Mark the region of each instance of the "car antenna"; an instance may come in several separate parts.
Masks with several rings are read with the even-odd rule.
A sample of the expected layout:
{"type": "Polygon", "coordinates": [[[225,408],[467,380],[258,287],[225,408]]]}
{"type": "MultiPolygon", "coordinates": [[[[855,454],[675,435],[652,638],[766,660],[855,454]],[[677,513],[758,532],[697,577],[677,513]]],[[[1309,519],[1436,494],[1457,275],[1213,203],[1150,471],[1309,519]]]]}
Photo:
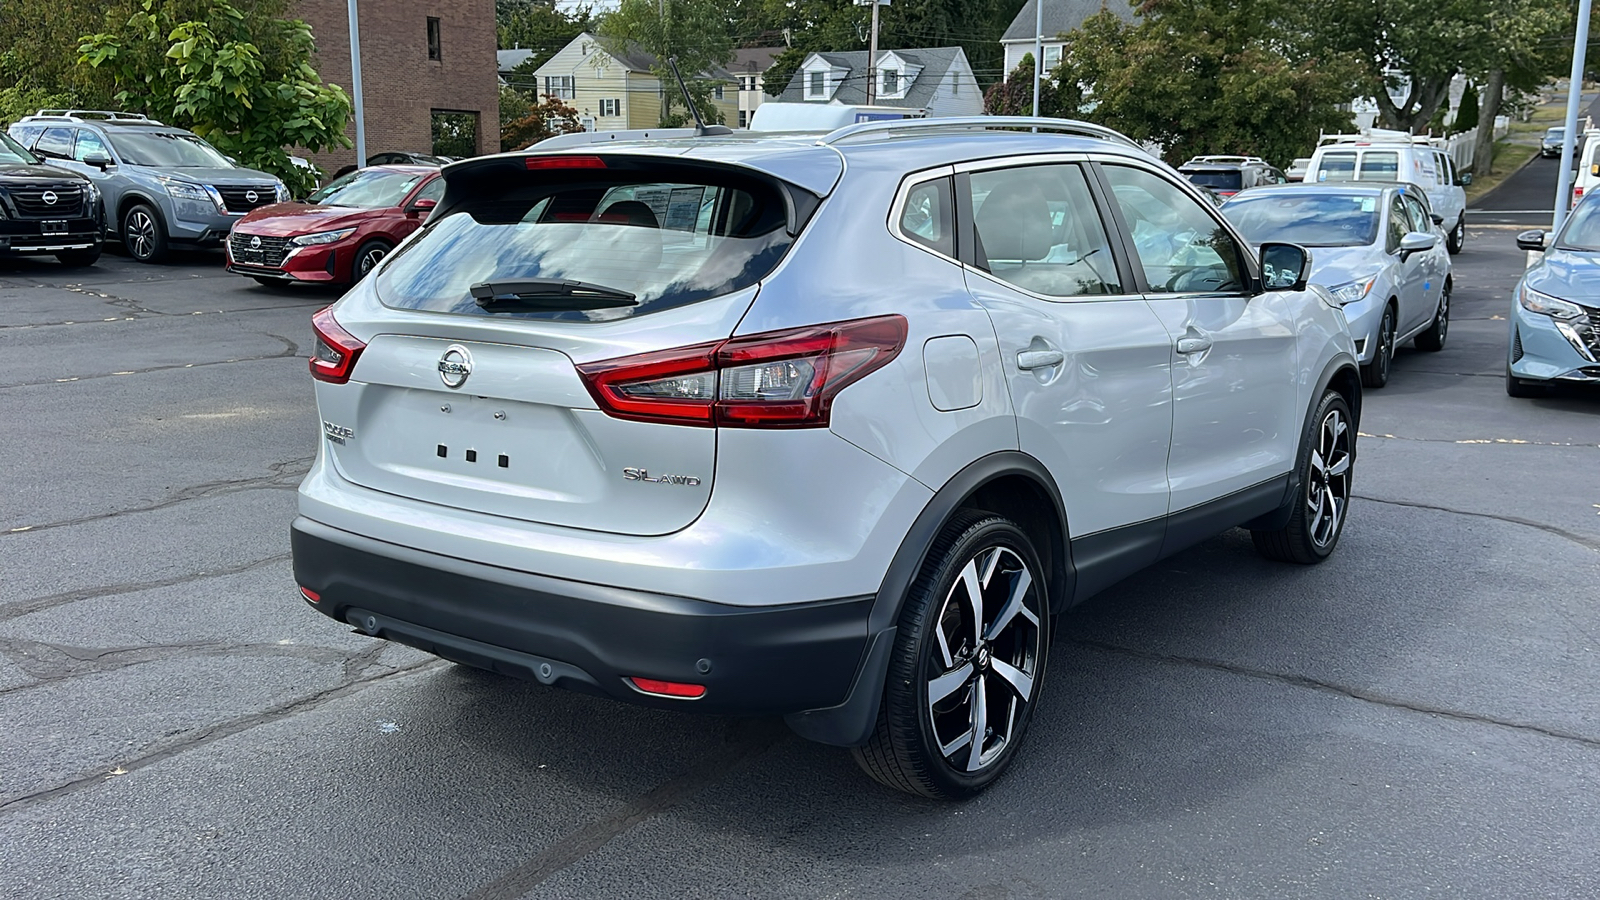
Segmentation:
{"type": "Polygon", "coordinates": [[[677,65],[675,56],[669,57],[667,61],[682,93],[687,107],[695,122],[696,137],[733,134],[730,128],[720,125],[707,126],[697,109],[688,91],[677,65]]]}

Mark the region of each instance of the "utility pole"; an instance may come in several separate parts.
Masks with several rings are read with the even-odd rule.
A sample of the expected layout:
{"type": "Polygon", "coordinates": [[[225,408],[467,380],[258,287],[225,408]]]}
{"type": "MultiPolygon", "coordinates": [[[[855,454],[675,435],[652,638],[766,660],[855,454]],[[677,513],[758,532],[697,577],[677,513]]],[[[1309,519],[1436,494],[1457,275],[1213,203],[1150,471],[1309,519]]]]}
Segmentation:
{"type": "Polygon", "coordinates": [[[1036,35],[1033,54],[1034,62],[1033,74],[1031,115],[1036,117],[1040,115],[1039,109],[1041,77],[1043,65],[1042,52],[1042,12],[1044,0],[1034,0],[1036,12],[1036,35]]]}
{"type": "MultiPolygon", "coordinates": [[[[1553,219],[1552,231],[1559,231],[1567,215],[1569,194],[1572,184],[1572,171],[1574,151],[1580,135],[1577,131],[1577,124],[1593,0],[1581,0],[1579,8],[1563,140],[1563,145],[1553,219]]],[[[1491,120],[1489,127],[1494,128],[1491,120]]]]}
{"type": "Polygon", "coordinates": [[[877,91],[877,79],[876,60],[879,31],[879,0],[869,0],[871,7],[871,22],[868,64],[867,105],[871,106],[875,104],[877,91]]]}
{"type": "Polygon", "coordinates": [[[365,166],[367,157],[364,124],[364,115],[357,0],[347,0],[349,26],[352,75],[352,96],[355,125],[355,136],[356,164],[358,168],[365,166]]]}

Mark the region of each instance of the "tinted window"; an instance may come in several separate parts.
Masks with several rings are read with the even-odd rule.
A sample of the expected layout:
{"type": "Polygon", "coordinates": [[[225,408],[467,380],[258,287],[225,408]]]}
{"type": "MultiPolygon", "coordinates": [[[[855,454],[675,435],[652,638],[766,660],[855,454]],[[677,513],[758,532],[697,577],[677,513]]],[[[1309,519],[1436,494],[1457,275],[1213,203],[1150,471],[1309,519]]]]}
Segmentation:
{"type": "Polygon", "coordinates": [[[414,204],[419,201],[432,199],[437,203],[443,196],[446,184],[442,178],[435,178],[419,190],[411,202],[414,204]]]}
{"type": "Polygon", "coordinates": [[[970,181],[978,264],[996,277],[1035,293],[1057,297],[1116,294],[1122,291],[1103,225],[1082,171],[1077,165],[1044,165],[972,173],[970,181]]]}
{"type": "Polygon", "coordinates": [[[1391,201],[1387,229],[1386,249],[1390,252],[1398,250],[1405,234],[1411,230],[1408,216],[1403,203],[1399,196],[1395,196],[1391,201]]]}
{"type": "Polygon", "coordinates": [[[1318,182],[1334,181],[1338,182],[1355,180],[1356,154],[1352,152],[1339,152],[1324,154],[1318,169],[1318,182]]]}
{"type": "Polygon", "coordinates": [[[665,310],[744,289],[769,274],[791,246],[784,199],[773,183],[733,170],[712,171],[701,165],[678,167],[666,164],[601,170],[531,171],[488,175],[473,171],[456,175],[466,186],[448,189],[448,214],[432,218],[419,238],[391,257],[376,283],[380,299],[390,307],[472,315],[504,315],[577,321],[601,321],[665,310]],[[485,312],[469,291],[474,284],[531,279],[576,280],[634,294],[636,306],[586,311],[485,312]]]}
{"type": "Polygon", "coordinates": [[[1600,250],[1600,205],[1600,201],[1586,197],[1573,211],[1566,221],[1554,244],[1557,248],[1570,250],[1593,251],[1600,250]]]}
{"type": "Polygon", "coordinates": [[[1188,172],[1184,173],[1191,182],[1197,185],[1225,191],[1239,191],[1242,186],[1242,171],[1216,171],[1214,172],[1188,172]]]}
{"type": "Polygon", "coordinates": [[[947,256],[954,256],[953,219],[949,178],[943,178],[919,184],[912,188],[900,213],[899,228],[905,237],[947,256]]]}
{"type": "Polygon", "coordinates": [[[1239,291],[1245,286],[1237,243],[1217,220],[1185,192],[1151,172],[1124,166],[1110,165],[1103,167],[1122,212],[1152,293],[1239,291]]]}
{"type": "Polygon", "coordinates": [[[326,205],[372,209],[397,206],[425,175],[368,169],[355,171],[337,179],[308,197],[308,202],[326,205]]]}
{"type": "Polygon", "coordinates": [[[1377,236],[1379,197],[1325,193],[1252,192],[1231,200],[1223,206],[1224,215],[1236,226],[1248,241],[1258,244],[1269,241],[1289,242],[1314,247],[1361,246],[1373,244],[1377,236]]]}
{"type": "Polygon", "coordinates": [[[1361,162],[1360,179],[1365,180],[1397,181],[1399,170],[1398,153],[1391,151],[1368,151],[1363,156],[1361,162]]]}
{"type": "Polygon", "coordinates": [[[110,154],[104,142],[99,135],[86,129],[80,129],[72,157],[80,162],[95,157],[110,159],[110,154]]]}
{"type": "Polygon", "coordinates": [[[194,134],[166,132],[118,132],[110,135],[110,141],[124,163],[133,165],[166,168],[233,168],[232,164],[218,151],[202,139],[194,134]]]}
{"type": "Polygon", "coordinates": [[[64,159],[71,157],[75,129],[66,127],[49,127],[43,132],[34,148],[36,153],[41,156],[64,159]]]}
{"type": "Polygon", "coordinates": [[[1407,194],[1404,198],[1404,202],[1413,231],[1426,233],[1432,233],[1433,225],[1431,218],[1424,205],[1417,197],[1407,194]]]}

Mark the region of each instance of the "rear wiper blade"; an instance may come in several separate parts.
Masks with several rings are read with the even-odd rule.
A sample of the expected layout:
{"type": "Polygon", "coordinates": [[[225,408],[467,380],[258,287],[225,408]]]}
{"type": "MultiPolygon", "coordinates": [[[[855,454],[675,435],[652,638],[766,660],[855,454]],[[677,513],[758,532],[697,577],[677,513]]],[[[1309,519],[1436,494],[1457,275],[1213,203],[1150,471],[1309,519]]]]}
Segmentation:
{"type": "Polygon", "coordinates": [[[635,294],[622,290],[575,280],[555,279],[527,279],[514,281],[475,283],[469,289],[477,304],[488,312],[518,312],[607,309],[635,306],[638,302],[635,294]]]}

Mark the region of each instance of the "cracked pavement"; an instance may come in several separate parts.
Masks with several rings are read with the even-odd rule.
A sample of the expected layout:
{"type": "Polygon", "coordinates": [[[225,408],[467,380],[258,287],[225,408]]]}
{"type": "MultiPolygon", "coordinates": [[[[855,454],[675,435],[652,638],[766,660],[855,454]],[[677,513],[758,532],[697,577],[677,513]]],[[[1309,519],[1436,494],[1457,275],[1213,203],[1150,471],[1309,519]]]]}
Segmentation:
{"type": "Polygon", "coordinates": [[[1600,889],[1600,566],[1600,393],[1573,391],[1525,402],[1503,395],[1504,307],[1523,260],[1508,230],[1476,228],[1456,265],[1455,319],[1444,353],[1400,352],[1389,387],[1367,393],[1352,515],[1338,555],[1306,570],[1261,561],[1243,531],[1220,536],[1126,581],[1060,619],[1030,743],[1010,774],[981,798],[962,805],[928,803],[877,788],[839,751],[798,740],[777,721],[709,718],[641,709],[474,672],[353,633],[308,609],[294,590],[286,542],[296,486],[319,438],[304,359],[310,315],[334,294],[265,288],[223,272],[214,253],[151,269],[111,254],[87,272],[0,261],[0,619],[0,896],[272,898],[875,897],[1593,897],[1600,889]]]}

